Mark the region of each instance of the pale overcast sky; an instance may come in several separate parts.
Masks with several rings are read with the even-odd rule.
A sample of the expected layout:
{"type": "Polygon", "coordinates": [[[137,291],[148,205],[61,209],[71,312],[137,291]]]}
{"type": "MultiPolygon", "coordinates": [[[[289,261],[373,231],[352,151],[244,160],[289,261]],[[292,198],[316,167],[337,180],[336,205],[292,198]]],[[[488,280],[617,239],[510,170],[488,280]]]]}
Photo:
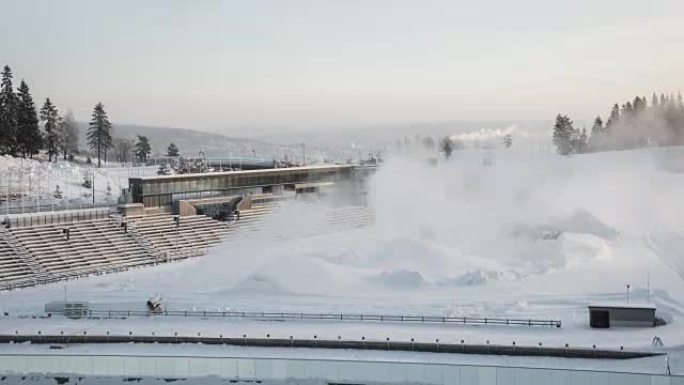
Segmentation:
{"type": "Polygon", "coordinates": [[[102,100],[114,122],[194,128],[213,131],[246,126],[353,126],[369,124],[456,120],[552,119],[557,112],[567,112],[578,120],[606,113],[613,102],[655,91],[676,92],[684,86],[684,0],[483,0],[477,1],[441,0],[307,0],[180,1],[162,0],[96,1],[92,0],[2,0],[0,19],[0,64],[10,64],[17,80],[27,79],[39,104],[48,95],[62,109],[72,108],[79,120],[87,120],[94,104],[102,100]]]}

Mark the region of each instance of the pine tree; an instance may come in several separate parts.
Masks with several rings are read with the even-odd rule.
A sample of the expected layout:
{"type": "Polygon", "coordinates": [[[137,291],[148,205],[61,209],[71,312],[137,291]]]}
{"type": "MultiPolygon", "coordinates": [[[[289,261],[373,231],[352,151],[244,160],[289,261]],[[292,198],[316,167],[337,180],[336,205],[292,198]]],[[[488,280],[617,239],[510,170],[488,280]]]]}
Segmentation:
{"type": "Polygon", "coordinates": [[[576,133],[577,139],[578,137],[577,143],[575,146],[575,152],[578,153],[585,153],[588,147],[589,139],[587,134],[586,127],[583,127],[581,131],[582,132],[576,133]]]}
{"type": "Polygon", "coordinates": [[[553,143],[556,147],[559,154],[566,155],[570,154],[573,150],[573,142],[575,134],[575,131],[573,127],[573,123],[567,115],[558,114],[553,129],[553,143]]]}
{"type": "Polygon", "coordinates": [[[135,145],[135,153],[136,157],[141,161],[139,162],[145,163],[148,157],[151,152],[151,147],[148,139],[146,136],[138,135],[138,141],[135,145]]]}
{"type": "Polygon", "coordinates": [[[633,111],[637,114],[645,110],[646,108],[646,99],[644,98],[640,98],[638,95],[634,100],[632,105],[633,107],[633,111]]]}
{"type": "Polygon", "coordinates": [[[591,137],[603,135],[604,131],[603,122],[600,116],[597,116],[592,126],[591,133],[591,137]]]}
{"type": "Polygon", "coordinates": [[[13,89],[12,80],[13,76],[9,66],[5,66],[2,72],[2,79],[0,89],[0,154],[5,154],[16,155],[17,145],[17,99],[13,89]]]}
{"type": "Polygon", "coordinates": [[[595,119],[591,128],[590,135],[587,141],[587,150],[592,151],[596,151],[603,148],[606,144],[607,138],[607,132],[602,120],[600,116],[597,116],[595,119]]]}
{"type": "Polygon", "coordinates": [[[651,103],[653,108],[654,108],[658,107],[659,101],[658,103],[658,98],[655,92],[654,92],[652,96],[652,100],[651,103]]]}
{"type": "Polygon", "coordinates": [[[447,136],[442,139],[442,140],[440,144],[440,148],[446,159],[448,159],[451,157],[453,150],[453,143],[451,139],[447,136]]]}
{"type": "Polygon", "coordinates": [[[28,85],[22,80],[18,89],[17,100],[18,98],[17,119],[18,132],[22,134],[17,136],[17,144],[18,150],[24,157],[28,156],[31,157],[39,152],[42,147],[43,138],[39,126],[39,121],[34,103],[28,85]]]}
{"type": "Polygon", "coordinates": [[[58,110],[56,108],[52,103],[48,97],[40,111],[40,118],[44,123],[44,139],[45,149],[47,150],[49,161],[52,161],[53,155],[57,159],[58,150],[57,127],[59,120],[58,110]]]}
{"type": "Polygon", "coordinates": [[[174,144],[176,143],[170,143],[167,149],[167,155],[170,157],[175,157],[179,156],[179,148],[174,144]]]}
{"type": "Polygon", "coordinates": [[[98,168],[101,167],[101,158],[107,148],[111,147],[112,143],[111,128],[111,124],[108,118],[103,104],[100,101],[94,108],[89,126],[87,137],[87,141],[90,149],[96,151],[98,163],[98,168]]]}
{"type": "Polygon", "coordinates": [[[617,103],[615,103],[611,111],[608,119],[606,123],[605,128],[606,132],[610,135],[613,127],[619,123],[621,117],[620,113],[620,109],[617,103]]]}
{"type": "Polygon", "coordinates": [[[105,139],[106,139],[103,144],[103,157],[106,164],[107,161],[107,154],[109,149],[113,148],[114,144],[113,139],[113,135],[112,130],[110,127],[109,134],[105,139]]]}

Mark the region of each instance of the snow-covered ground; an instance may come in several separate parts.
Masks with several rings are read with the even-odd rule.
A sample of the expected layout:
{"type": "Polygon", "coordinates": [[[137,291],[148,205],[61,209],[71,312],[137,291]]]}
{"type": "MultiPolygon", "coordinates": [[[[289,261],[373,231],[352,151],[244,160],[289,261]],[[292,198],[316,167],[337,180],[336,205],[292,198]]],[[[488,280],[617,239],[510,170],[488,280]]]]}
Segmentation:
{"type": "Polygon", "coordinates": [[[684,149],[651,149],[562,157],[554,154],[499,150],[468,150],[455,153],[451,160],[431,167],[423,158],[393,158],[380,168],[371,183],[370,206],[377,220],[369,227],[315,236],[281,240],[275,236],[278,228],[294,229],[322,225],[301,206],[295,211],[279,210],[265,230],[230,239],[205,257],[157,267],[0,294],[0,308],[11,316],[0,318],[0,328],[23,332],[64,330],[69,332],[115,330],[142,334],[169,332],[235,335],[314,336],[336,338],[383,338],[457,342],[463,339],[473,343],[552,345],[649,348],[655,335],[661,337],[667,349],[684,345],[684,257],[684,206],[681,199],[684,175],[676,172],[684,157],[684,149]],[[280,323],[170,318],[133,318],[126,320],[17,319],[18,314],[41,314],[44,302],[63,299],[65,285],[70,299],[91,301],[95,308],[141,309],[148,296],[161,294],[169,309],[374,313],[557,319],[563,320],[563,328],[496,327],[295,322],[280,323]],[[617,328],[605,330],[589,329],[587,305],[592,302],[627,301],[626,284],[631,286],[629,302],[654,302],[658,307],[658,315],[670,323],[659,328],[617,328]]]}
{"type": "Polygon", "coordinates": [[[94,180],[95,204],[114,204],[121,193],[121,189],[128,187],[128,178],[134,177],[155,175],[157,170],[156,166],[140,167],[124,167],[120,164],[114,162],[104,163],[102,168],[97,168],[92,165],[63,161],[51,162],[19,158],[3,155],[0,159],[0,198],[4,201],[6,196],[11,196],[11,203],[9,207],[5,201],[0,206],[0,214],[28,212],[36,211],[38,205],[41,210],[51,210],[53,205],[56,209],[71,209],[86,208],[92,206],[92,199],[93,189],[84,187],[83,183],[86,178],[94,180]],[[55,198],[57,190],[61,193],[61,198],[55,198]]]}

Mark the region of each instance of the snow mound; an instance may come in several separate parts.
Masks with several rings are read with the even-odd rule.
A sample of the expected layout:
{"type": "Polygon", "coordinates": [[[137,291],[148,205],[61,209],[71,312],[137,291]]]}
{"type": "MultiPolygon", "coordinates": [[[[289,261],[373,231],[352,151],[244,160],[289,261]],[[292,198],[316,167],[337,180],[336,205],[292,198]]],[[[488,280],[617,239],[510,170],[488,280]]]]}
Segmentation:
{"type": "Polygon", "coordinates": [[[369,281],[373,283],[379,284],[385,287],[395,289],[414,289],[419,287],[424,284],[424,280],[420,273],[414,271],[406,270],[402,270],[388,271],[384,271],[379,274],[370,276],[369,281]]]}
{"type": "Polygon", "coordinates": [[[438,282],[438,285],[443,286],[474,286],[483,285],[500,279],[504,277],[504,273],[497,271],[488,271],[477,269],[479,270],[468,271],[456,277],[443,279],[438,282]]]}
{"type": "Polygon", "coordinates": [[[262,274],[252,273],[229,290],[235,293],[275,293],[279,294],[288,293],[289,291],[280,284],[276,282],[270,277],[262,274]]]}

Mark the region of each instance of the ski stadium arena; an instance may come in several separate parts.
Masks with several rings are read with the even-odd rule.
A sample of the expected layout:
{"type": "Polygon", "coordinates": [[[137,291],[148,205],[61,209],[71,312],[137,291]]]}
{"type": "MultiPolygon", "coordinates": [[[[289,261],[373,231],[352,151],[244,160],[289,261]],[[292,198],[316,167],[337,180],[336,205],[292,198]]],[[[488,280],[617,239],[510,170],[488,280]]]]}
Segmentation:
{"type": "Polygon", "coordinates": [[[377,167],[342,165],[279,168],[158,176],[130,176],[117,206],[6,214],[0,232],[0,384],[178,383],[201,384],[684,384],[684,331],[682,323],[684,277],[681,191],[684,179],[678,160],[683,149],[646,149],[570,157],[502,151],[463,150],[451,162],[431,161],[412,156],[396,157],[377,167]]]}

